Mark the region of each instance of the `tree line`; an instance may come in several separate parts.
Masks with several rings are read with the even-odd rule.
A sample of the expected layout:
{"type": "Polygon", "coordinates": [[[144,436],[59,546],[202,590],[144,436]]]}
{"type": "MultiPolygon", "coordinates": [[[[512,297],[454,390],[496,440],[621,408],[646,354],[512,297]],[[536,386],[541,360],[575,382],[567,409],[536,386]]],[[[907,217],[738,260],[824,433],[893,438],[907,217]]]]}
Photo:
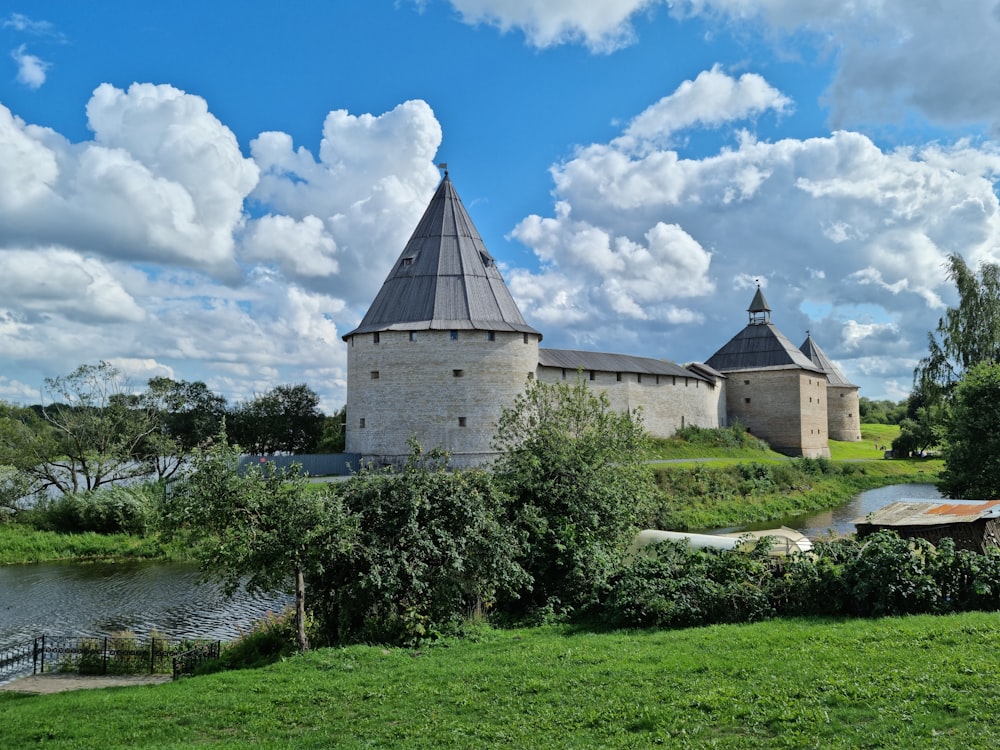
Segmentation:
{"type": "Polygon", "coordinates": [[[0,507],[14,508],[18,499],[41,493],[72,495],[151,476],[160,482],[174,477],[195,449],[224,431],[230,442],[253,454],[342,452],[344,444],[344,410],[328,417],[320,411],[318,395],[305,384],[276,386],[269,391],[231,405],[202,382],[179,381],[164,377],[151,378],[142,392],[134,389],[130,380],[116,366],[103,361],[95,365],[83,364],[70,374],[46,379],[40,404],[21,406],[0,402],[0,507]]]}

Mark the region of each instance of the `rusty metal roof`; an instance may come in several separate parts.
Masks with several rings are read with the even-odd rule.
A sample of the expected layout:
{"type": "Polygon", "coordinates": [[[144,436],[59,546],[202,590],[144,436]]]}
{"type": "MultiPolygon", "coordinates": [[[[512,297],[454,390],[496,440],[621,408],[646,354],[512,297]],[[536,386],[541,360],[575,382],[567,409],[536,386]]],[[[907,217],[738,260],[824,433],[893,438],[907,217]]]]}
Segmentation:
{"type": "Polygon", "coordinates": [[[807,338],[799,349],[813,362],[815,366],[822,370],[826,373],[828,383],[835,386],[850,387],[858,387],[849,382],[846,378],[818,345],[811,336],[807,334],[807,338]]]}
{"type": "Polygon", "coordinates": [[[770,322],[756,322],[749,324],[706,361],[707,365],[723,373],[746,370],[767,369],[802,369],[822,373],[822,369],[817,366],[770,322]]]}
{"type": "Polygon", "coordinates": [[[913,501],[899,501],[886,506],[861,518],[854,519],[852,523],[856,525],[869,525],[891,527],[920,526],[935,526],[951,524],[969,523],[988,518],[1000,518],[1000,499],[991,501],[955,501],[941,504],[913,501]]]}
{"type": "Polygon", "coordinates": [[[606,372],[620,372],[687,377],[711,383],[711,379],[703,374],[686,368],[668,360],[656,359],[630,355],[544,348],[539,348],[539,365],[546,367],[563,368],[569,370],[592,370],[606,372]]]}
{"type": "Polygon", "coordinates": [[[370,308],[357,328],[343,336],[344,340],[354,334],[388,330],[469,329],[524,332],[542,335],[525,322],[497,267],[446,173],[413,233],[391,270],[370,308]]]}

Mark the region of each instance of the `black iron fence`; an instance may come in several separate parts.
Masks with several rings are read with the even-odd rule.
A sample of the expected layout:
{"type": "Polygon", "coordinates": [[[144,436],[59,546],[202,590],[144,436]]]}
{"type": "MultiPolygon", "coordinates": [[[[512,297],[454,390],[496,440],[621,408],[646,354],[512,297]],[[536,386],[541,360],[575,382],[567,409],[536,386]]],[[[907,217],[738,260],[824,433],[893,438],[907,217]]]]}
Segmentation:
{"type": "Polygon", "coordinates": [[[218,641],[193,646],[185,651],[175,654],[172,659],[172,667],[173,679],[177,679],[182,676],[192,675],[201,663],[219,658],[222,644],[218,641]]]}
{"type": "Polygon", "coordinates": [[[153,637],[143,641],[131,635],[115,636],[57,636],[43,635],[30,640],[0,649],[0,681],[23,675],[51,672],[72,672],[91,675],[154,674],[172,674],[174,678],[192,673],[199,663],[220,657],[221,642],[170,641],[166,639],[153,637]]]}

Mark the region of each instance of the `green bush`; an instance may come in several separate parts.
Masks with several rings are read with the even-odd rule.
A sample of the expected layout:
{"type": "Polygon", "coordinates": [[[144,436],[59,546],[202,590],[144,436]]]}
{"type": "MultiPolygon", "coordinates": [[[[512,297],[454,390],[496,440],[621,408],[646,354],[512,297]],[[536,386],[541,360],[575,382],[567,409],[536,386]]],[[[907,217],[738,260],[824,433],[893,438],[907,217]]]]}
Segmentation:
{"type": "Polygon", "coordinates": [[[725,551],[692,549],[686,542],[667,541],[655,545],[655,557],[640,557],[634,563],[611,579],[602,607],[602,616],[610,624],[620,627],[681,627],[719,623],[756,621],[772,617],[774,613],[770,592],[771,573],[766,556],[766,544],[751,553],[733,553],[725,551]]]}
{"type": "Polygon", "coordinates": [[[162,495],[162,488],[157,482],[139,485],[115,486],[95,491],[62,496],[41,506],[34,518],[36,523],[49,530],[72,533],[89,531],[104,534],[122,533],[142,536],[154,530],[157,524],[159,499],[162,495]]]}
{"type": "Polygon", "coordinates": [[[782,560],[766,557],[761,548],[750,553],[691,549],[686,543],[669,542],[655,545],[656,559],[641,558],[611,579],[602,601],[601,617],[616,627],[675,627],[733,622],[749,622],[778,615],[807,616],[853,616],[874,617],[1000,609],[1000,552],[993,550],[986,554],[956,550],[953,541],[946,538],[936,547],[921,539],[905,539],[890,531],[881,531],[864,538],[846,537],[817,541],[811,553],[796,553],[782,560]]]}
{"type": "Polygon", "coordinates": [[[344,508],[356,529],[356,537],[324,559],[324,569],[308,581],[318,606],[316,610],[331,641],[399,643],[409,645],[459,629],[469,616],[490,609],[500,596],[516,596],[529,582],[517,560],[523,545],[515,530],[502,522],[506,501],[486,471],[445,472],[448,456],[432,452],[426,460],[416,451],[402,472],[365,471],[336,487],[344,508]]]}
{"type": "Polygon", "coordinates": [[[714,428],[707,428],[691,425],[680,428],[674,433],[674,438],[685,441],[690,444],[705,447],[732,448],[744,448],[754,450],[766,451],[768,447],[766,443],[750,434],[742,424],[736,422],[728,427],[714,428]]]}
{"type": "MultiPolygon", "coordinates": [[[[197,670],[198,675],[222,670],[259,668],[293,655],[298,652],[296,626],[294,609],[289,608],[279,614],[269,613],[262,619],[254,623],[250,630],[242,634],[235,640],[223,646],[219,659],[201,664],[197,670]]],[[[307,618],[306,625],[310,642],[319,642],[320,634],[315,618],[307,618]]]]}

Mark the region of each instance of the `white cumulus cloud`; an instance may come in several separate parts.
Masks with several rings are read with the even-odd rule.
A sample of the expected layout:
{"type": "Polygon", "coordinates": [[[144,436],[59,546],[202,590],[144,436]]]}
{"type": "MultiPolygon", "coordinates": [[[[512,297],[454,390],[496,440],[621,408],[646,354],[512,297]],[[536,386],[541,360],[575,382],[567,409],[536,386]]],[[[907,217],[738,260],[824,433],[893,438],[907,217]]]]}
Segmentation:
{"type": "Polygon", "coordinates": [[[634,32],[630,21],[636,14],[662,4],[662,0],[549,0],[543,3],[532,0],[451,0],[452,5],[459,11],[464,21],[471,24],[489,24],[504,32],[519,28],[531,45],[541,48],[572,42],[581,42],[595,52],[610,52],[634,42],[634,32]]]}
{"type": "MultiPolygon", "coordinates": [[[[965,143],[885,150],[861,133],[841,131],[822,137],[761,142],[748,132],[740,133],[736,145],[701,158],[685,158],[665,145],[634,151],[626,138],[588,145],[552,168],[555,201],[552,216],[529,215],[512,234],[535,252],[543,267],[537,274],[515,273],[512,286],[529,319],[562,324],[564,331],[543,330],[552,346],[570,345],[616,334],[618,344],[680,360],[706,359],[742,327],[756,280],[763,280],[774,322],[798,345],[810,329],[826,352],[843,364],[849,376],[872,358],[885,357],[899,383],[912,377],[912,365],[926,345],[926,334],[954,293],[942,269],[947,254],[957,251],[972,262],[1000,259],[1000,207],[994,190],[995,146],[965,143]],[[824,317],[812,320],[800,304],[805,299],[824,317]]],[[[713,101],[723,120],[737,110],[751,117],[755,107],[730,108],[711,86],[689,103],[701,122],[712,122],[713,101]]],[[[651,117],[642,121],[646,143],[665,143],[677,120],[651,117]]],[[[781,94],[769,93],[765,101],[782,102],[781,94]]],[[[773,91],[762,79],[757,90],[773,91]]]]}
{"type": "Polygon", "coordinates": [[[17,81],[31,89],[38,89],[46,82],[47,72],[52,65],[35,55],[27,53],[26,46],[23,44],[11,52],[11,56],[17,65],[17,81]]]}

